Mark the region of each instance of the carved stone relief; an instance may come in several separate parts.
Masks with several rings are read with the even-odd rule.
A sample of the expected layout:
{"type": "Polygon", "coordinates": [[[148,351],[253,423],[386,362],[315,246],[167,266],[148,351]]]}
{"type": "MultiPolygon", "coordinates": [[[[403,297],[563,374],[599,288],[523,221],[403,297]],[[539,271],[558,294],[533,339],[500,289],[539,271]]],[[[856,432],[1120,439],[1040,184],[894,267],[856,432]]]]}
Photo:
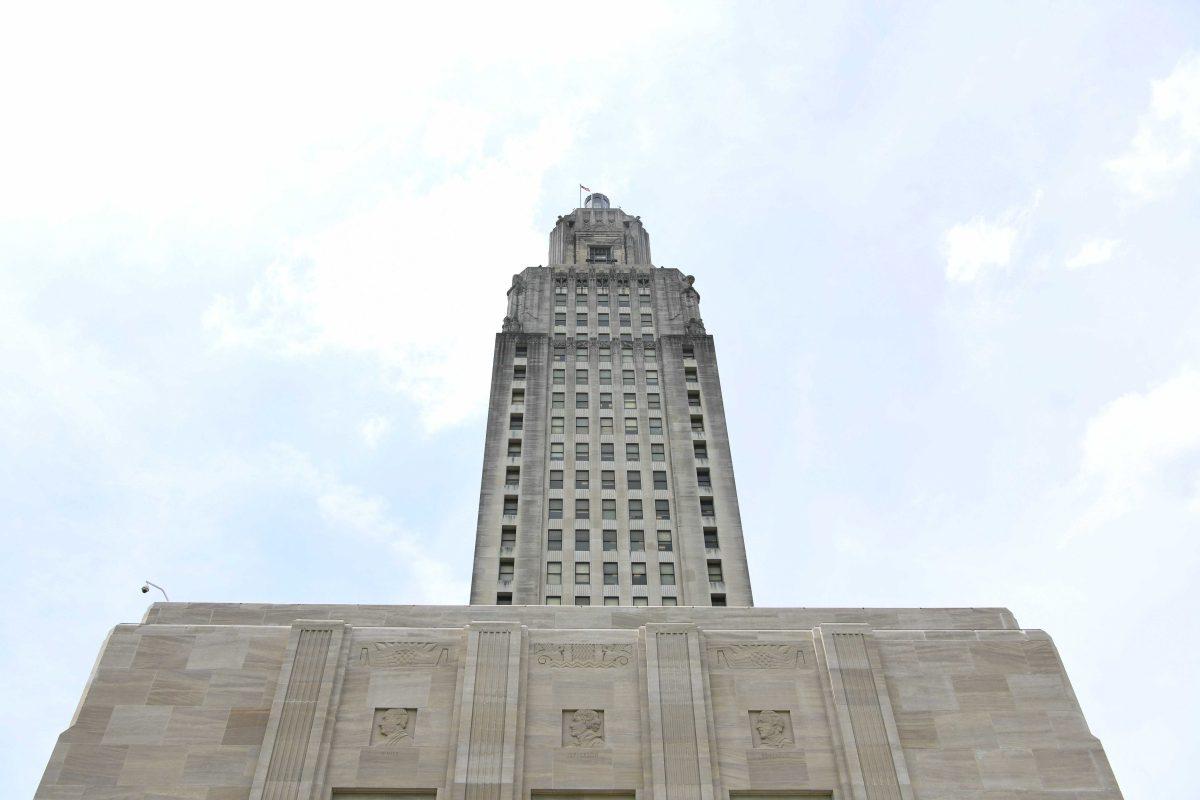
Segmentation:
{"type": "Polygon", "coordinates": [[[451,649],[449,645],[436,642],[373,642],[359,646],[359,665],[375,668],[398,668],[418,666],[443,666],[452,662],[451,649]]]}
{"type": "Polygon", "coordinates": [[[605,747],[603,710],[595,709],[563,710],[563,737],[562,742],[564,747],[579,748],[598,748],[605,747]]]}
{"type": "Polygon", "coordinates": [[[530,645],[530,654],[539,665],[555,667],[590,668],[611,668],[629,665],[633,652],[633,646],[625,644],[567,643],[536,643],[530,645]]]}
{"type": "Polygon", "coordinates": [[[415,731],[415,723],[417,710],[413,708],[380,708],[375,710],[371,739],[371,746],[390,747],[400,745],[411,744],[413,735],[415,731]]]}
{"type": "Polygon", "coordinates": [[[780,749],[792,746],[794,742],[790,719],[790,711],[763,710],[750,712],[753,747],[757,748],[780,749]]]}
{"type": "Polygon", "coordinates": [[[771,643],[737,643],[733,644],[709,646],[709,656],[711,667],[723,669],[776,669],[795,668],[806,664],[803,650],[795,644],[771,643]]]}

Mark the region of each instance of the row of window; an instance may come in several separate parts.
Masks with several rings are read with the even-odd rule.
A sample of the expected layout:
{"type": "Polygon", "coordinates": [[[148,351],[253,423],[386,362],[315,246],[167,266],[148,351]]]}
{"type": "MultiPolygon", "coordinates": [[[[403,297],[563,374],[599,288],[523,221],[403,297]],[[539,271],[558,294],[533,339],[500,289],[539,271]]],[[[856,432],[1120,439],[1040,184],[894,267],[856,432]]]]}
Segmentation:
{"type": "MultiPolygon", "coordinates": [[[[576,530],[574,534],[574,551],[579,552],[590,552],[593,540],[593,532],[589,530],[576,530]]],[[[645,531],[641,529],[631,529],[628,533],[628,551],[633,552],[642,552],[646,550],[645,531]]],[[[510,553],[516,547],[516,526],[506,525],[501,528],[501,550],[510,553]]],[[[563,550],[563,529],[548,529],[546,551],[559,552],[563,550]]],[[[618,530],[602,530],[601,535],[602,551],[611,552],[618,550],[618,530]]],[[[656,535],[657,551],[662,552],[673,552],[672,530],[657,530],[656,535]]],[[[718,528],[706,526],[703,530],[704,545],[707,550],[714,550],[719,548],[718,528]]]]}
{"type": "MultiPolygon", "coordinates": [[[[621,385],[628,386],[637,386],[636,373],[634,369],[626,369],[621,371],[621,385]]],[[[552,372],[552,385],[566,385],[566,368],[554,368],[552,372]]],[[[612,369],[599,369],[598,373],[599,385],[613,385],[612,369]]],[[[589,369],[576,369],[574,379],[575,385],[585,385],[589,383],[589,369]]],[[[647,386],[658,386],[658,369],[647,369],[645,373],[645,382],[647,386]]]]}
{"type": "MultiPolygon", "coordinates": [[[[666,499],[654,499],[654,518],[658,520],[670,520],[670,501],[666,499]]],[[[574,519],[590,519],[590,500],[586,498],[577,498],[574,502],[574,519]]],[[[601,504],[601,518],[605,520],[617,520],[616,499],[602,499],[601,504]]],[[[548,503],[548,511],[549,519],[563,519],[563,498],[549,498],[548,503]]],[[[641,499],[629,499],[628,504],[628,519],[643,519],[643,504],[641,499]]],[[[515,515],[517,511],[517,497],[504,497],[504,515],[515,515]]],[[[712,516],[710,499],[708,516],[712,516]]]]}
{"type": "MultiPolygon", "coordinates": [[[[574,599],[575,606],[591,606],[591,596],[578,595],[574,599]]],[[[648,597],[632,597],[632,605],[636,607],[645,607],[650,605],[648,597]]],[[[546,595],[545,605],[562,605],[562,598],[558,595],[546,595]]],[[[619,597],[605,596],[603,600],[603,606],[620,606],[619,597]]],[[[677,606],[678,602],[676,597],[662,597],[661,606],[677,606]]],[[[511,594],[501,593],[497,603],[501,605],[511,604],[511,594]]]]}
{"type": "MultiPolygon", "coordinates": [[[[565,461],[565,443],[553,441],[550,445],[550,461],[565,461]]],[[[589,443],[577,441],[574,445],[575,461],[588,461],[590,457],[589,443]]],[[[522,439],[509,439],[506,453],[509,458],[520,458],[522,454],[522,439]]],[[[694,440],[693,445],[694,457],[699,460],[708,459],[707,443],[702,440],[694,440]]],[[[665,462],[665,445],[657,443],[651,443],[651,460],[655,462],[665,462]]],[[[613,443],[601,443],[601,461],[615,461],[615,452],[613,443]]],[[[640,447],[635,443],[626,443],[626,460],[635,461],[640,459],[640,447]],[[636,449],[630,450],[630,445],[636,449]]]]}
{"type": "MultiPolygon", "coordinates": [[[[613,435],[615,422],[612,416],[600,416],[599,421],[599,432],[603,435],[613,435]]],[[[623,417],[623,430],[626,435],[636,435],[639,431],[637,417],[623,417]]],[[[648,431],[650,435],[663,435],[662,417],[649,417],[648,422],[648,431]]],[[[576,417],[574,427],[575,434],[584,434],[589,433],[590,427],[589,417],[576,417]]],[[[565,417],[551,417],[550,434],[565,434],[565,417]]],[[[509,423],[517,422],[516,426],[510,424],[510,430],[515,432],[521,430],[520,420],[514,419],[520,415],[514,415],[509,423]]]]}
{"type": "MultiPolygon", "coordinates": [[[[632,490],[643,489],[642,470],[627,470],[625,488],[632,490]]],[[[666,470],[653,470],[650,487],[657,491],[669,489],[666,470]]],[[[591,474],[589,470],[575,470],[574,489],[592,489],[591,474]]],[[[505,475],[505,487],[514,488],[520,486],[520,466],[508,466],[505,475]]],[[[549,489],[565,489],[564,470],[549,470],[549,489]]],[[[613,490],[617,489],[616,480],[616,472],[612,470],[602,470],[600,488],[613,490]]],[[[712,487],[710,472],[708,468],[698,468],[696,471],[698,487],[708,489],[712,487]]]]}
{"type": "MultiPolygon", "coordinates": [[[[620,361],[624,364],[635,364],[635,350],[642,350],[644,364],[651,364],[656,363],[656,349],[652,347],[635,348],[631,339],[623,339],[619,341],[620,361]]],[[[598,350],[598,363],[613,363],[612,340],[603,334],[597,337],[599,343],[598,350]]],[[[590,351],[586,342],[576,342],[573,360],[577,363],[585,363],[590,361],[590,351]]],[[[568,348],[560,347],[554,349],[550,360],[557,363],[569,362],[568,348]]],[[[527,353],[524,345],[518,345],[516,352],[517,358],[524,358],[527,353]]]]}
{"type": "MultiPolygon", "coordinates": [[[[605,560],[602,564],[602,585],[620,585],[619,562],[605,560]]],[[[648,565],[644,562],[630,562],[630,585],[648,585],[648,565]]],[[[590,561],[576,561],[573,568],[575,585],[590,585],[592,573],[590,561]]],[[[546,564],[546,586],[562,585],[563,569],[563,561],[551,561],[546,564]]],[[[676,565],[672,562],[658,563],[659,582],[661,586],[674,586],[676,582],[676,565]]],[[[723,570],[720,559],[711,559],[706,562],[709,583],[724,583],[723,570]]],[[[502,584],[511,582],[513,578],[514,563],[512,559],[502,559],[500,563],[499,579],[502,584]]]]}
{"type": "MultiPolygon", "coordinates": [[[[597,326],[601,328],[611,328],[611,315],[606,312],[599,312],[596,316],[597,326]]],[[[651,312],[642,312],[639,316],[640,328],[645,329],[653,327],[653,317],[651,312]]],[[[632,328],[632,314],[622,312],[617,315],[620,328],[632,328]]],[[[585,328],[589,326],[589,314],[585,312],[576,312],[576,327],[585,328]]],[[[567,312],[554,312],[554,326],[559,327],[567,327],[567,312]]]]}
{"type": "MultiPolygon", "coordinates": [[[[551,410],[560,410],[565,408],[565,392],[552,392],[551,399],[551,410]]],[[[638,408],[636,393],[623,393],[622,402],[622,407],[627,410],[634,410],[638,408]]],[[[586,409],[590,407],[590,398],[588,392],[577,392],[575,398],[575,409],[586,409]]],[[[611,392],[600,392],[598,399],[599,408],[605,410],[613,408],[613,397],[611,392]]],[[[651,410],[661,410],[661,395],[657,393],[648,393],[647,398],[647,407],[651,410]]]]}

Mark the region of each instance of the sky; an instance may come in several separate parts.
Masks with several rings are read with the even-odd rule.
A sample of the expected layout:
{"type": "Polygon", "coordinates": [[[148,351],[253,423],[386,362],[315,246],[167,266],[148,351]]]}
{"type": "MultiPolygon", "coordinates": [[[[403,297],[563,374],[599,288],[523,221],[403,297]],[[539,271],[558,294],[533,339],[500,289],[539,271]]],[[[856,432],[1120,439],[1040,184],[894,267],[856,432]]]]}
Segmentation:
{"type": "Polygon", "coordinates": [[[139,620],[154,597],[137,591],[150,578],[183,602],[467,603],[492,347],[513,273],[546,261],[548,231],[586,184],[645,221],[657,264],[694,273],[708,330],[715,336],[756,603],[761,606],[1003,606],[1054,637],[1085,713],[1128,797],[1194,798],[1194,781],[1181,767],[1199,760],[1196,614],[1200,545],[1200,8],[1196,3],[822,3],[548,4],[20,4],[0,14],[0,529],[8,577],[0,586],[0,667],[8,690],[0,750],[0,796],[30,796],[111,626],[139,620]]]}

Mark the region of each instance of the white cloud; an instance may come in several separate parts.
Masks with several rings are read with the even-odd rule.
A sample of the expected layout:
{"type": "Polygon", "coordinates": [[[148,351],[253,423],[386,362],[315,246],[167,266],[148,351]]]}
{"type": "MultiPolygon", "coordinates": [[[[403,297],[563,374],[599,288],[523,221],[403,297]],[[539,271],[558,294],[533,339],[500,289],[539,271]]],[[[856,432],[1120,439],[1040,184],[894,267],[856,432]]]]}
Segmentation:
{"type": "MultiPolygon", "coordinates": [[[[1134,509],[1148,493],[1158,485],[1170,467],[1200,452],[1200,373],[1190,367],[1146,392],[1127,394],[1110,403],[1089,421],[1082,443],[1082,460],[1074,486],[1086,499],[1086,508],[1071,528],[1068,537],[1086,534],[1134,509]]],[[[1190,508],[1200,511],[1200,470],[1189,483],[1197,492],[1187,501],[1190,508]]]]}
{"type": "Polygon", "coordinates": [[[461,421],[485,408],[491,349],[488,344],[504,315],[503,293],[512,273],[545,257],[546,232],[535,216],[543,177],[569,145],[581,107],[564,109],[527,134],[509,139],[498,156],[475,163],[467,173],[425,190],[407,185],[388,193],[381,201],[294,243],[292,257],[269,266],[242,299],[219,297],[207,311],[204,322],[219,344],[253,349],[285,357],[304,357],[327,353],[358,354],[374,359],[384,382],[416,402],[427,430],[434,431],[461,421]]]}
{"type": "Polygon", "coordinates": [[[360,435],[368,448],[373,449],[392,431],[392,421],[388,418],[380,415],[376,415],[364,420],[360,427],[360,435]]]}
{"type": "Polygon", "coordinates": [[[1200,144],[1200,54],[1191,54],[1180,61],[1168,78],[1152,82],[1151,107],[1141,118],[1127,152],[1108,162],[1107,166],[1133,196],[1141,200],[1148,200],[1164,195],[1191,167],[1200,144]]]}
{"type": "Polygon", "coordinates": [[[1040,190],[1028,205],[1010,209],[991,221],[978,216],[968,222],[958,224],[945,231],[942,240],[942,252],[946,260],[945,275],[948,281],[960,283],[970,283],[982,278],[988,273],[1008,266],[1031,215],[1040,201],[1040,190]]]}
{"type": "Polygon", "coordinates": [[[1073,270],[1096,265],[1109,261],[1120,245],[1120,241],[1115,239],[1095,239],[1084,243],[1076,254],[1065,262],[1066,269],[1073,270]]]}

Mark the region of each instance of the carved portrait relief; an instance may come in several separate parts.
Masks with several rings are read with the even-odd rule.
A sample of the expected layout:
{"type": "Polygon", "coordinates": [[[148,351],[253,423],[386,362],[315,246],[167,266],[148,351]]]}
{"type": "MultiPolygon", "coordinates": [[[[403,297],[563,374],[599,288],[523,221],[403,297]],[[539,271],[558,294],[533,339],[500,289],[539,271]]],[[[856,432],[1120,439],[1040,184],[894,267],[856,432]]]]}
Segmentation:
{"type": "Polygon", "coordinates": [[[764,710],[756,712],[751,712],[752,732],[753,744],[755,748],[765,748],[778,749],[791,746],[794,742],[791,730],[789,711],[764,710]]]}
{"type": "Polygon", "coordinates": [[[381,708],[375,710],[371,740],[372,746],[381,746],[385,747],[411,743],[412,736],[414,732],[416,709],[400,708],[381,708]]]}
{"type": "Polygon", "coordinates": [[[563,711],[563,747],[596,748],[604,746],[603,711],[594,709],[580,709],[563,711]]]}

